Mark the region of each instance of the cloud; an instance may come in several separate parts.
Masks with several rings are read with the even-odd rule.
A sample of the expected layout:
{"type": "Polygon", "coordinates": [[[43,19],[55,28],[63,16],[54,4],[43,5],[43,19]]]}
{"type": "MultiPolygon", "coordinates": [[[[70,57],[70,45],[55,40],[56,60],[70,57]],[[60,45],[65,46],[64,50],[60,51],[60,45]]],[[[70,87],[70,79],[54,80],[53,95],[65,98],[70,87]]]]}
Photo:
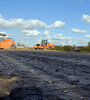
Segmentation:
{"type": "Polygon", "coordinates": [[[50,35],[43,35],[42,39],[43,38],[44,39],[51,40],[52,36],[50,35]]]}
{"type": "Polygon", "coordinates": [[[50,32],[48,31],[44,31],[43,34],[45,35],[49,35],[50,32]]]}
{"type": "Polygon", "coordinates": [[[86,45],[88,41],[86,39],[80,38],[75,39],[77,40],[77,44],[80,45],[86,45]]]}
{"type": "Polygon", "coordinates": [[[43,22],[39,20],[27,20],[23,22],[21,28],[22,29],[29,29],[42,28],[48,28],[48,25],[47,25],[43,22]]]}
{"type": "Polygon", "coordinates": [[[57,34],[55,35],[54,35],[50,38],[53,40],[57,40],[62,38],[62,34],[57,34]]]}
{"type": "Polygon", "coordinates": [[[71,37],[63,37],[60,39],[65,40],[71,40],[73,38],[71,37]]]}
{"type": "Polygon", "coordinates": [[[6,20],[1,17],[0,18],[0,28],[7,29],[15,28],[22,29],[26,29],[24,30],[28,29],[26,30],[37,28],[47,28],[47,25],[43,22],[39,20],[28,20],[18,19],[14,19],[6,20]]]}
{"type": "Polygon", "coordinates": [[[40,20],[37,19],[33,20],[34,19],[25,20],[20,18],[16,19],[10,19],[8,20],[4,19],[2,15],[0,15],[0,28],[5,29],[10,29],[15,28],[25,30],[32,30],[38,28],[42,29],[46,29],[54,27],[59,28],[63,28],[65,26],[65,22],[57,21],[53,24],[49,25],[48,25],[44,22],[40,20]]]}
{"type": "Polygon", "coordinates": [[[90,23],[90,16],[85,14],[82,16],[82,20],[88,23],[90,23]]]}
{"type": "Polygon", "coordinates": [[[7,29],[15,28],[22,29],[28,29],[26,30],[37,28],[46,28],[49,26],[47,24],[42,21],[38,20],[31,20],[33,19],[29,20],[25,20],[20,18],[16,19],[11,19],[7,20],[2,17],[2,15],[0,15],[0,28],[7,29]]]}
{"type": "Polygon", "coordinates": [[[39,31],[35,30],[23,30],[22,33],[26,33],[26,37],[36,37],[41,33],[39,31]]]}
{"type": "Polygon", "coordinates": [[[48,34],[43,36],[44,39],[53,40],[71,40],[73,38],[71,37],[65,37],[60,33],[58,34],[52,35],[48,35],[48,34]]]}
{"type": "Polygon", "coordinates": [[[63,37],[63,36],[59,38],[57,36],[57,39],[53,39],[52,37],[53,45],[55,42],[55,45],[71,45],[72,41],[72,37],[63,37]]]}
{"type": "Polygon", "coordinates": [[[42,39],[44,39],[48,40],[48,42],[53,44],[56,45],[61,45],[59,44],[64,45],[64,44],[68,45],[66,44],[70,45],[72,42],[72,37],[65,37],[60,33],[57,34],[53,35],[55,34],[49,35],[51,34],[43,35],[41,38],[37,39],[38,43],[40,43],[42,39]]]}
{"type": "Polygon", "coordinates": [[[90,38],[90,35],[85,35],[86,38],[90,38]]]}
{"type": "Polygon", "coordinates": [[[89,31],[85,30],[75,29],[72,29],[72,32],[75,33],[87,33],[89,31]]]}
{"type": "Polygon", "coordinates": [[[67,24],[64,22],[60,21],[56,21],[55,23],[50,25],[50,27],[62,28],[67,24]]]}
{"type": "Polygon", "coordinates": [[[44,34],[43,39],[53,40],[56,40],[61,39],[62,35],[63,34],[57,34],[55,35],[45,35],[44,34]]]}

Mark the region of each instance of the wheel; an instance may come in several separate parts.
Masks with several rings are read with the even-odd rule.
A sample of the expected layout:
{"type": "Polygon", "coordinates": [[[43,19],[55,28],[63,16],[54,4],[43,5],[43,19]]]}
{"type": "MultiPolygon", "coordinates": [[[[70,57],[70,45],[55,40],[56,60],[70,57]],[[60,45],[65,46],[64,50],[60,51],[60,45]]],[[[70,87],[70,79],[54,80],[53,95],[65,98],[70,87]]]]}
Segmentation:
{"type": "Polygon", "coordinates": [[[37,50],[37,48],[34,49],[37,50]]]}
{"type": "Polygon", "coordinates": [[[38,49],[41,50],[41,48],[38,49]]]}

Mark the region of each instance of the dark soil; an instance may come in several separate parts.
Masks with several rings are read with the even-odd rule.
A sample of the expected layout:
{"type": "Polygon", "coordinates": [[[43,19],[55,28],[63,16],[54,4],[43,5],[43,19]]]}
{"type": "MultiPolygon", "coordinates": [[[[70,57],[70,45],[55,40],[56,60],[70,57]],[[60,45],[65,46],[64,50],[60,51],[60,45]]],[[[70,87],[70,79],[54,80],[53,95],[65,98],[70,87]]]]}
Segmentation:
{"type": "Polygon", "coordinates": [[[0,100],[90,100],[90,54],[88,53],[77,53],[69,52],[43,51],[2,51],[1,49],[0,54],[0,100]]]}

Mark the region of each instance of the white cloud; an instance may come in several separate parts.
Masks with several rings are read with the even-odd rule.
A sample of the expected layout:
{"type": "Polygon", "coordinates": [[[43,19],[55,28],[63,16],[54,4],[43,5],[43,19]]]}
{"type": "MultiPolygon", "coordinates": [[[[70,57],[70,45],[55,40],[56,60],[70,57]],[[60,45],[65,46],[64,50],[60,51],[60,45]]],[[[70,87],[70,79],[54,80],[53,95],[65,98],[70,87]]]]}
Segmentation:
{"type": "Polygon", "coordinates": [[[75,39],[77,40],[77,44],[80,45],[87,45],[87,41],[88,42],[86,39],[80,38],[75,39]]]}
{"type": "Polygon", "coordinates": [[[43,34],[45,35],[49,35],[50,32],[48,31],[44,31],[43,34]]]}
{"type": "Polygon", "coordinates": [[[53,35],[44,35],[43,38],[45,39],[52,40],[56,40],[54,41],[59,40],[71,40],[73,38],[71,37],[63,37],[63,36],[60,32],[59,34],[53,35]]]}
{"type": "Polygon", "coordinates": [[[71,37],[61,37],[62,40],[71,40],[73,38],[71,37]]]}
{"type": "Polygon", "coordinates": [[[44,35],[43,37],[44,39],[53,40],[60,40],[62,38],[62,34],[58,34],[54,35],[44,35]]]}
{"type": "Polygon", "coordinates": [[[62,28],[67,24],[65,22],[57,21],[55,23],[50,25],[50,27],[62,28]]]}
{"type": "Polygon", "coordinates": [[[27,36],[24,38],[29,39],[31,38],[27,36]]]}
{"type": "Polygon", "coordinates": [[[45,35],[44,34],[43,39],[51,40],[52,36],[50,35],[45,35]]]}
{"type": "Polygon", "coordinates": [[[82,16],[82,20],[88,23],[90,23],[90,16],[85,14],[82,16]]]}
{"type": "Polygon", "coordinates": [[[50,38],[53,40],[57,40],[62,38],[62,34],[57,34],[55,35],[54,35],[50,38]]]}
{"type": "Polygon", "coordinates": [[[85,30],[75,29],[72,29],[72,32],[75,33],[87,33],[89,31],[85,30]]]}
{"type": "Polygon", "coordinates": [[[86,38],[90,38],[90,35],[85,35],[86,38]]]}
{"type": "Polygon", "coordinates": [[[21,25],[23,21],[23,19],[14,19],[6,20],[2,18],[0,18],[0,28],[8,29],[11,28],[20,28],[21,25]]]}
{"type": "Polygon", "coordinates": [[[27,33],[26,36],[27,37],[36,37],[41,33],[39,31],[35,30],[23,30],[22,33],[27,33]]]}
{"type": "Polygon", "coordinates": [[[25,29],[26,30],[27,28],[27,30],[31,29],[40,28],[46,28],[49,26],[43,22],[44,21],[36,20],[31,20],[33,19],[29,20],[25,20],[18,18],[20,19],[11,19],[7,20],[2,17],[2,15],[0,15],[0,28],[8,29],[12,28],[25,29]]]}
{"type": "Polygon", "coordinates": [[[44,22],[40,20],[36,19],[37,20],[28,19],[30,20],[25,20],[20,18],[16,19],[11,19],[7,20],[2,17],[2,15],[0,15],[0,28],[5,29],[17,28],[18,29],[29,30],[37,28],[41,28],[45,29],[53,27],[59,28],[63,28],[64,27],[66,23],[65,22],[57,21],[53,24],[52,25],[48,25],[44,22]]]}
{"type": "Polygon", "coordinates": [[[42,28],[47,28],[49,26],[47,25],[43,22],[39,20],[27,20],[23,22],[21,28],[22,29],[29,29],[42,28]]]}
{"type": "Polygon", "coordinates": [[[72,41],[72,37],[63,37],[62,34],[57,34],[54,38],[52,35],[52,39],[57,45],[62,44],[60,45],[66,44],[67,45],[71,45],[72,41]]]}

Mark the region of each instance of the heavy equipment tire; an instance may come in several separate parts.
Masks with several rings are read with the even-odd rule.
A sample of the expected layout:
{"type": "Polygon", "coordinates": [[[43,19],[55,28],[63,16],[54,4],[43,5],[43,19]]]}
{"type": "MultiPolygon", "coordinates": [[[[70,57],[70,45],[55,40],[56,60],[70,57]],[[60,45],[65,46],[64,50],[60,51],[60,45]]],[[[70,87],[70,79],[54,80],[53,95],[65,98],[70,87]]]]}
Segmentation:
{"type": "Polygon", "coordinates": [[[36,51],[38,48],[35,48],[36,51]]]}
{"type": "Polygon", "coordinates": [[[13,46],[12,44],[10,48],[12,49],[16,49],[16,47],[13,43],[13,46]]]}

